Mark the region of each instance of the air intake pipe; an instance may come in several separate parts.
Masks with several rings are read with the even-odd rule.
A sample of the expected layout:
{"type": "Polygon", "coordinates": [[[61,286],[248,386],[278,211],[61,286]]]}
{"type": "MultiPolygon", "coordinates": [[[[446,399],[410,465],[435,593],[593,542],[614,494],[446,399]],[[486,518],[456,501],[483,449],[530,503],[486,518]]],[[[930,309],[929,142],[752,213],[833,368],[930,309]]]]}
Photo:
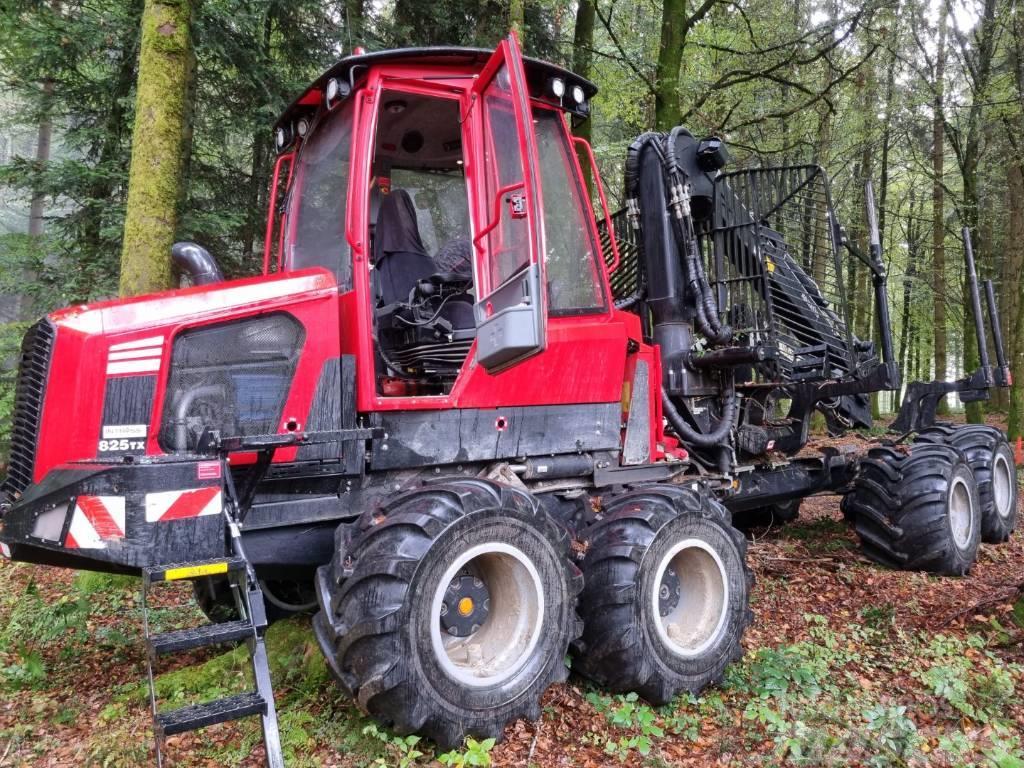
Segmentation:
{"type": "Polygon", "coordinates": [[[193,242],[183,241],[174,244],[171,249],[172,263],[178,271],[188,276],[193,285],[205,285],[223,281],[224,277],[214,257],[203,247],[193,242]]]}

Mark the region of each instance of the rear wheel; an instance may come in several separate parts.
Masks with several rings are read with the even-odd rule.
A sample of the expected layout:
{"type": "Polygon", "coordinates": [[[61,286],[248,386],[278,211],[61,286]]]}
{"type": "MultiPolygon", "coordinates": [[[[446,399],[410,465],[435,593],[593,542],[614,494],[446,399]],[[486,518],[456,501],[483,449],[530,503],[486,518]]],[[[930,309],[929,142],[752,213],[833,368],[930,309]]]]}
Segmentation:
{"type": "Polygon", "coordinates": [[[401,495],[354,523],[338,529],[336,557],[318,572],[318,597],[322,608],[313,621],[317,638],[341,687],[368,713],[401,733],[422,732],[444,748],[457,747],[465,736],[500,738],[506,724],[518,718],[538,719],[540,696],[551,683],[565,680],[568,670],[563,661],[569,644],[580,632],[575,603],[583,578],[570,559],[569,537],[528,493],[473,479],[426,486],[401,495]]]}
{"type": "Polygon", "coordinates": [[[919,442],[906,446],[872,448],[861,461],[853,491],[843,499],[843,511],[852,520],[866,555],[877,562],[896,568],[925,571],[947,575],[962,575],[968,572],[975,561],[980,540],[981,510],[977,484],[968,462],[960,451],[945,444],[919,442]]]}
{"type": "Polygon", "coordinates": [[[978,487],[981,510],[981,539],[989,543],[1000,543],[1007,540],[1015,528],[1017,516],[1017,472],[1012,450],[1004,434],[1000,430],[986,425],[971,425],[961,426],[938,426],[930,428],[918,436],[918,441],[938,443],[950,445],[962,451],[974,474],[978,487]]]}
{"type": "Polygon", "coordinates": [[[753,528],[773,526],[780,527],[797,519],[799,515],[802,498],[790,500],[748,510],[732,512],[732,519],[733,525],[742,530],[753,528]]]}
{"type": "Polygon", "coordinates": [[[716,500],[686,489],[668,486],[632,491],[614,499],[606,506],[603,519],[585,532],[587,551],[584,563],[585,585],[580,604],[585,633],[576,645],[577,670],[604,686],[616,692],[635,691],[654,704],[668,703],[680,690],[695,692],[720,680],[728,663],[741,657],[740,639],[752,616],[748,605],[753,577],[745,562],[746,541],[730,523],[729,513],[716,500]]]}

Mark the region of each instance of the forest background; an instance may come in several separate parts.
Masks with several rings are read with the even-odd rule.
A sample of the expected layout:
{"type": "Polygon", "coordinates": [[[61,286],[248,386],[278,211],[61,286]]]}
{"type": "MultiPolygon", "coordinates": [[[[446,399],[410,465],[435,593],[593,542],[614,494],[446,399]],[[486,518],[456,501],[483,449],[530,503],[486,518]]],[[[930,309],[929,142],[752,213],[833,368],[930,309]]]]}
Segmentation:
{"type": "MultiPolygon", "coordinates": [[[[412,45],[454,44],[492,48],[511,26],[520,30],[526,53],[570,67],[598,83],[592,120],[579,129],[593,144],[612,203],[620,205],[625,148],[642,131],[682,124],[698,135],[720,135],[730,143],[733,166],[819,163],[830,173],[834,203],[851,240],[865,242],[864,181],[874,180],[887,267],[896,352],[908,379],[958,376],[975,368],[978,355],[964,293],[961,228],[970,228],[982,278],[994,279],[1018,386],[983,407],[1007,413],[1011,440],[1021,434],[1024,388],[1024,191],[1024,10],[1018,0],[743,0],[147,0],[5,0],[0,6],[0,295],[0,357],[7,361],[0,385],[0,423],[7,423],[17,345],[27,322],[56,307],[116,295],[122,293],[164,286],[170,276],[162,241],[156,262],[129,263],[140,247],[123,248],[144,9],[149,17],[171,19],[184,33],[168,39],[185,57],[180,149],[171,236],[200,242],[212,251],[231,277],[258,272],[272,150],[270,127],[281,110],[319,72],[359,44],[370,50],[412,45]]],[[[869,274],[851,261],[849,281],[855,333],[865,339],[876,333],[869,274]]],[[[893,411],[901,394],[875,396],[875,414],[893,411]]],[[[982,404],[972,404],[966,417],[981,420],[982,404]]]]}

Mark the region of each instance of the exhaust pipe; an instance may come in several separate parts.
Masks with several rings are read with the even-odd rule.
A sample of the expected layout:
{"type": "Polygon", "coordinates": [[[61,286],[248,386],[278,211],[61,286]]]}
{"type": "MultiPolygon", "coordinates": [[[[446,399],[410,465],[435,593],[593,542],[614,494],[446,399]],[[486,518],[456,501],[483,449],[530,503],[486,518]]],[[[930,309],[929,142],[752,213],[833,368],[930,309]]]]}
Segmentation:
{"type": "Polygon", "coordinates": [[[185,241],[175,243],[171,249],[172,262],[178,270],[189,277],[193,285],[205,285],[223,281],[224,277],[214,257],[203,247],[193,242],[185,241]]]}

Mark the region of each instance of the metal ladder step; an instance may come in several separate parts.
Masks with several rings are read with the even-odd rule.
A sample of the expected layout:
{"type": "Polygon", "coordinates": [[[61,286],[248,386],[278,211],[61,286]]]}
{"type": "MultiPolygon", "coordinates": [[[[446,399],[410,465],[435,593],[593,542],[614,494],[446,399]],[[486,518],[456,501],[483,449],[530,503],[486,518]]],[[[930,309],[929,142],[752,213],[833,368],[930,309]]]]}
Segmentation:
{"type": "Polygon", "coordinates": [[[236,642],[254,636],[254,627],[247,619],[227,622],[211,624],[158,634],[149,638],[149,650],[156,655],[165,654],[224,643],[236,642]]]}
{"type": "MultiPolygon", "coordinates": [[[[157,768],[164,767],[163,749],[165,737],[255,715],[260,716],[267,768],[284,768],[270,668],[264,634],[267,627],[265,600],[255,570],[247,559],[241,540],[240,524],[253,501],[249,494],[238,495],[228,463],[228,450],[219,450],[225,503],[221,510],[226,532],[230,538],[230,554],[216,559],[142,567],[142,609],[144,636],[147,649],[146,664],[151,710],[153,715],[157,768]],[[243,640],[248,649],[256,690],[203,703],[184,706],[170,711],[158,712],[154,667],[158,656],[199,647],[243,640]],[[164,582],[201,579],[209,577],[222,577],[229,583],[239,619],[157,634],[150,634],[149,593],[164,582]]],[[[265,473],[280,439],[278,435],[264,447],[258,447],[261,453],[250,478],[252,488],[265,473]]]]}
{"type": "Polygon", "coordinates": [[[191,705],[155,715],[155,727],[160,735],[167,736],[195,730],[215,724],[234,720],[254,715],[264,715],[267,709],[266,702],[260,694],[255,692],[248,692],[200,704],[191,705]]]}
{"type": "Polygon", "coordinates": [[[226,557],[215,559],[191,562],[161,565],[157,567],[147,567],[142,569],[145,583],[150,584],[155,582],[196,579],[209,576],[226,574],[245,570],[246,562],[244,558],[238,557],[226,557]]]}

